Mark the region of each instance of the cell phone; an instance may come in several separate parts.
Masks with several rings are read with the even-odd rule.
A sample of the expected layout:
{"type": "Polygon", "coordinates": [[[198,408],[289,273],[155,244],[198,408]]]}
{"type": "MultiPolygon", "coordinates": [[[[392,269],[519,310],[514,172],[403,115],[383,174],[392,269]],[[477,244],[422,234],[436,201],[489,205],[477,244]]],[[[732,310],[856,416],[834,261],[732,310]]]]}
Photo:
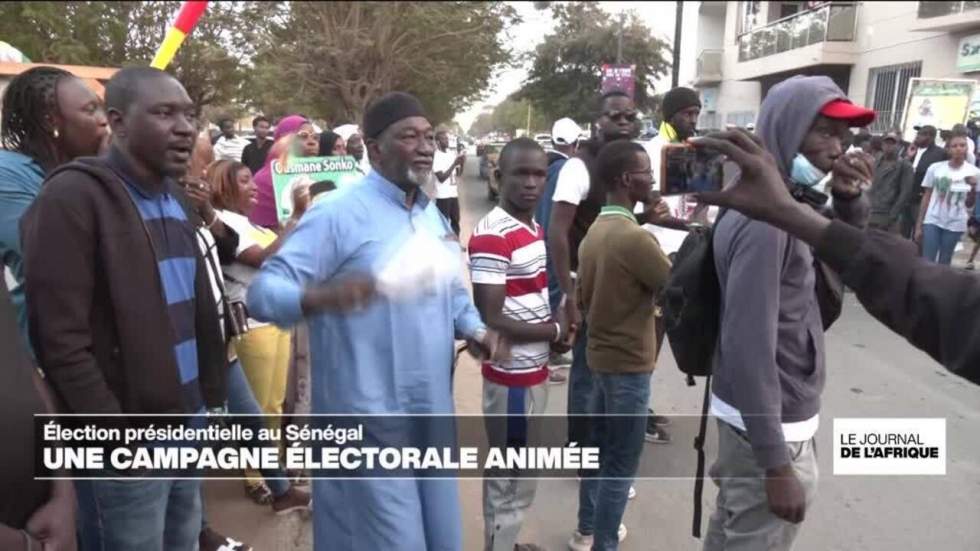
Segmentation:
{"type": "Polygon", "coordinates": [[[665,144],[661,151],[661,162],[659,178],[660,184],[660,192],[663,196],[702,192],[719,191],[723,188],[724,176],[724,166],[726,159],[724,154],[703,148],[697,148],[688,144],[665,144]]]}

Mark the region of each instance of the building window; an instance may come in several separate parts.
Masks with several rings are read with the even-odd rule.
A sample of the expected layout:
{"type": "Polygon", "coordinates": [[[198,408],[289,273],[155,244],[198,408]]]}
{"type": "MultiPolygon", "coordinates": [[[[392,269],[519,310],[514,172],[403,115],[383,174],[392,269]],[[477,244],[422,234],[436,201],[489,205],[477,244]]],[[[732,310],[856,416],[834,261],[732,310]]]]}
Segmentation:
{"type": "Polygon", "coordinates": [[[755,124],[756,113],[753,111],[737,111],[735,112],[730,112],[726,114],[726,125],[732,125],[743,128],[750,124],[755,124]]]}
{"type": "Polygon", "coordinates": [[[750,0],[739,2],[739,11],[738,28],[736,33],[736,37],[752,30],[760,23],[759,19],[760,13],[761,2],[750,0]]]}
{"type": "Polygon", "coordinates": [[[721,120],[720,113],[714,112],[703,112],[700,114],[697,128],[701,131],[716,131],[721,130],[721,120]]]}
{"type": "Polygon", "coordinates": [[[883,132],[901,125],[910,79],[921,76],[921,61],[875,68],[869,70],[868,91],[866,104],[876,111],[877,117],[870,129],[874,132],[883,132]]]}

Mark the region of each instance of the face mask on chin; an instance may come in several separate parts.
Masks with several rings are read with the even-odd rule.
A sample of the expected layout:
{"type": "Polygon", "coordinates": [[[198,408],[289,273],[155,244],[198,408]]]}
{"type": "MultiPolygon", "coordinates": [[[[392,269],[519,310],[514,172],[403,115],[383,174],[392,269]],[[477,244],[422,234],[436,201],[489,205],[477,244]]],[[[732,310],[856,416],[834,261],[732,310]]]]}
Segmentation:
{"type": "Polygon", "coordinates": [[[812,187],[819,183],[827,174],[815,166],[802,154],[797,153],[793,160],[791,168],[790,178],[792,182],[807,187],[812,187]]]}

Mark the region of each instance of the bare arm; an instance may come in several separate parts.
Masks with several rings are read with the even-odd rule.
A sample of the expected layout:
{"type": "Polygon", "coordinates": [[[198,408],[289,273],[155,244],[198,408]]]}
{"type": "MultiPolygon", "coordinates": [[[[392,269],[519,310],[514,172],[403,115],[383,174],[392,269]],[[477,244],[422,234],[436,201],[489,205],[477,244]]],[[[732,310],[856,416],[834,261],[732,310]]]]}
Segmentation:
{"type": "Polygon", "coordinates": [[[931,200],[933,189],[928,187],[925,191],[921,202],[916,224],[916,232],[917,234],[921,233],[923,226],[924,218],[931,200]]]}
{"type": "Polygon", "coordinates": [[[568,238],[569,231],[576,212],[577,206],[566,202],[555,202],[552,208],[547,237],[548,249],[561,291],[567,296],[574,296],[574,283],[571,277],[570,256],[570,250],[568,238]]]}
{"type": "Polygon", "coordinates": [[[279,251],[288,236],[290,232],[284,231],[268,246],[264,248],[255,245],[239,253],[237,260],[249,266],[256,268],[260,268],[265,260],[279,251]]]}
{"type": "Polygon", "coordinates": [[[513,319],[503,314],[503,308],[506,295],[506,285],[473,284],[474,303],[487,326],[497,330],[512,342],[550,342],[557,339],[555,323],[529,323],[513,319]]]}

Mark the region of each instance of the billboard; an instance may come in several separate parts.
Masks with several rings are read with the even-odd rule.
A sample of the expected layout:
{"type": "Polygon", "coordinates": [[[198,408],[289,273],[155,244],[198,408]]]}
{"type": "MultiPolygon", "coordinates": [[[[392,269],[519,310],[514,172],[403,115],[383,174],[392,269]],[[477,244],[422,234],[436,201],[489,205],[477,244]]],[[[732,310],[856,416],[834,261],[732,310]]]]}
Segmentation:
{"type": "Polygon", "coordinates": [[[604,64],[602,67],[602,76],[600,93],[603,94],[613,90],[619,90],[625,92],[630,98],[634,98],[635,88],[635,65],[611,64],[604,64]]]}
{"type": "Polygon", "coordinates": [[[914,78],[910,80],[902,129],[903,137],[908,141],[913,141],[916,133],[915,126],[931,125],[940,130],[949,130],[956,124],[967,122],[971,102],[977,87],[977,82],[972,80],[955,80],[914,78]]]}

